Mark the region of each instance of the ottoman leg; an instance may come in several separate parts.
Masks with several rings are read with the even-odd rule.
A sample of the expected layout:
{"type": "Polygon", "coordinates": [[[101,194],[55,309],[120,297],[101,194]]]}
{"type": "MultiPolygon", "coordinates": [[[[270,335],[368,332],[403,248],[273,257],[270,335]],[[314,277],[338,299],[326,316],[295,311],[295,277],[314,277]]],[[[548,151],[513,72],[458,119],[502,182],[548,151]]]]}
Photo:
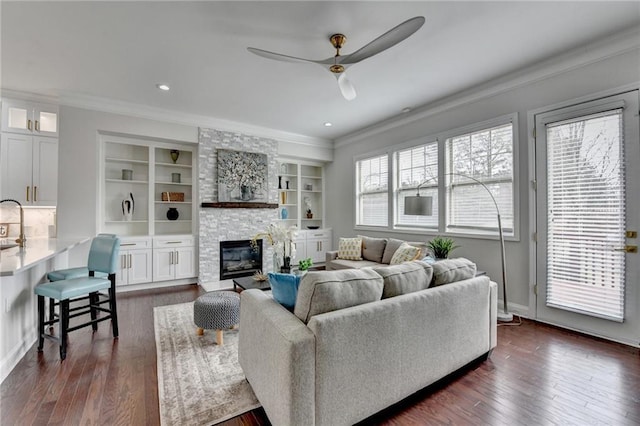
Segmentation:
{"type": "Polygon", "coordinates": [[[202,336],[204,333],[204,329],[200,327],[198,327],[196,331],[196,333],[198,336],[202,336]]]}
{"type": "Polygon", "coordinates": [[[220,346],[224,345],[223,340],[223,330],[216,330],[216,343],[220,346]]]}

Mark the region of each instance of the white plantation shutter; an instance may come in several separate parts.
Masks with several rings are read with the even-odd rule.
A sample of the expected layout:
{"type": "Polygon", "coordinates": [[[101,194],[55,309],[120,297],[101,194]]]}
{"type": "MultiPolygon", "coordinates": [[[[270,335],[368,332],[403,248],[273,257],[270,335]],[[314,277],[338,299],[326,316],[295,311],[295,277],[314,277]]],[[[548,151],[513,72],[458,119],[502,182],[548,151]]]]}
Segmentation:
{"type": "Polygon", "coordinates": [[[356,161],[357,201],[357,213],[356,224],[364,226],[388,226],[388,157],[387,154],[363,160],[356,161]]]}
{"type": "Polygon", "coordinates": [[[437,140],[427,144],[396,152],[396,171],[397,175],[396,204],[397,208],[396,219],[397,225],[417,227],[438,227],[438,151],[437,140]],[[431,196],[433,201],[433,216],[404,215],[404,197],[409,196],[415,196],[417,187],[422,183],[426,184],[420,188],[420,196],[431,196]]]}
{"type": "Polygon", "coordinates": [[[447,139],[447,173],[452,173],[447,178],[447,229],[485,231],[497,231],[498,227],[496,210],[491,198],[485,189],[479,183],[455,174],[460,174],[472,177],[485,184],[496,200],[501,214],[503,231],[508,235],[513,233],[514,214],[513,187],[513,124],[509,123],[447,139]]]}
{"type": "Polygon", "coordinates": [[[625,194],[622,108],[546,125],[547,147],[548,226],[547,247],[547,305],[616,321],[623,321],[624,312],[625,253],[614,249],[624,247],[625,239],[622,231],[625,227],[625,194]]]}

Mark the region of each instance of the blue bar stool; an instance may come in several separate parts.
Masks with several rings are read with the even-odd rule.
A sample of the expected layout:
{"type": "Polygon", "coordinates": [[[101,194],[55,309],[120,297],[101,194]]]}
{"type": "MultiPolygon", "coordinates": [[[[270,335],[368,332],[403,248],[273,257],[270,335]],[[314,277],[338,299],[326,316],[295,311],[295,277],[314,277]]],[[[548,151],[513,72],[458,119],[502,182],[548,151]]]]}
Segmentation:
{"type": "Polygon", "coordinates": [[[88,276],[67,279],[41,284],[35,287],[34,292],[38,297],[38,352],[42,351],[45,338],[51,339],[59,343],[61,360],[66,359],[67,336],[69,332],[91,325],[95,332],[98,328],[98,323],[110,319],[112,320],[112,329],[114,338],[118,338],[118,330],[116,292],[115,274],[117,270],[120,241],[118,237],[98,235],[92,242],[88,262],[88,276]],[[58,318],[50,318],[45,322],[45,297],[59,301],[60,307],[60,314],[58,318]],[[85,310],[70,315],[69,300],[75,298],[87,295],[89,299],[89,306],[82,306],[85,310]],[[75,317],[89,313],[92,320],[69,328],[69,319],[75,317]],[[59,338],[45,332],[45,326],[54,324],[59,323],[59,338]],[[108,299],[100,300],[99,291],[108,289],[108,299]],[[98,318],[98,311],[109,313],[108,315],[98,318]],[[96,276],[97,272],[107,274],[107,278],[96,276]],[[109,308],[104,308],[100,305],[109,303],[109,308]]]}
{"type": "MultiPolygon", "coordinates": [[[[83,267],[79,267],[56,270],[48,273],[47,276],[49,282],[53,282],[58,281],[89,276],[89,268],[85,266],[83,267]]],[[[55,311],[55,307],[60,303],[56,303],[53,299],[49,299],[49,320],[53,320],[56,316],[55,311]]],[[[108,278],[108,274],[100,272],[95,272],[95,277],[108,278]]],[[[102,237],[116,238],[116,234],[110,234],[102,233],[97,236],[102,237]]],[[[73,308],[69,311],[73,311],[87,306],[73,308]]],[[[89,299],[87,297],[83,297],[75,300],[89,299]]]]}

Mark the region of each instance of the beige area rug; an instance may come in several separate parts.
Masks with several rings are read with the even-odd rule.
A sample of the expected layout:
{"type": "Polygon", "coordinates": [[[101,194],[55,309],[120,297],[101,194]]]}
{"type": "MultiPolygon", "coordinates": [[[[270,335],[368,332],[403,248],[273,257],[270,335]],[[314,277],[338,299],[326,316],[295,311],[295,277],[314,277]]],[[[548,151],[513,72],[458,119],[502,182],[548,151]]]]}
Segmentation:
{"type": "Polygon", "coordinates": [[[157,368],[161,425],[213,425],[251,410],[260,406],[238,362],[238,329],[224,331],[224,346],[218,346],[215,342],[215,331],[206,330],[204,336],[196,336],[196,327],[193,321],[193,303],[154,307],[154,323],[157,352],[157,368]]]}

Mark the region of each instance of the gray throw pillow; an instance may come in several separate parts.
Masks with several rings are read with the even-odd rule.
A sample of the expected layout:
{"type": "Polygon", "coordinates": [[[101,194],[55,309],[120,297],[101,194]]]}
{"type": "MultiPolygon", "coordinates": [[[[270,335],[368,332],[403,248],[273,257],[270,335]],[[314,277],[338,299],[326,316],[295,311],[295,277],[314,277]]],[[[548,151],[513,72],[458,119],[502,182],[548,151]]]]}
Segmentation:
{"type": "Polygon", "coordinates": [[[381,263],[389,264],[391,260],[397,249],[401,246],[404,241],[396,239],[390,238],[388,240],[384,250],[381,263]]]}
{"type": "Polygon", "coordinates": [[[477,269],[476,264],[465,258],[457,258],[438,261],[432,264],[433,270],[433,282],[432,286],[437,286],[475,277],[477,269]]]}
{"type": "Polygon", "coordinates": [[[432,278],[433,272],[431,265],[421,261],[413,261],[400,264],[373,268],[373,270],[383,277],[383,299],[426,289],[430,286],[432,278]]]}
{"type": "Polygon", "coordinates": [[[373,261],[379,263],[381,263],[383,255],[387,242],[387,238],[376,238],[364,236],[358,236],[362,238],[362,257],[366,260],[373,261]]]}
{"type": "Polygon", "coordinates": [[[312,316],[345,308],[375,301],[380,300],[383,288],[383,280],[381,276],[368,267],[364,269],[353,269],[333,271],[310,271],[303,278],[300,284],[294,310],[294,314],[306,324],[312,316]]]}

